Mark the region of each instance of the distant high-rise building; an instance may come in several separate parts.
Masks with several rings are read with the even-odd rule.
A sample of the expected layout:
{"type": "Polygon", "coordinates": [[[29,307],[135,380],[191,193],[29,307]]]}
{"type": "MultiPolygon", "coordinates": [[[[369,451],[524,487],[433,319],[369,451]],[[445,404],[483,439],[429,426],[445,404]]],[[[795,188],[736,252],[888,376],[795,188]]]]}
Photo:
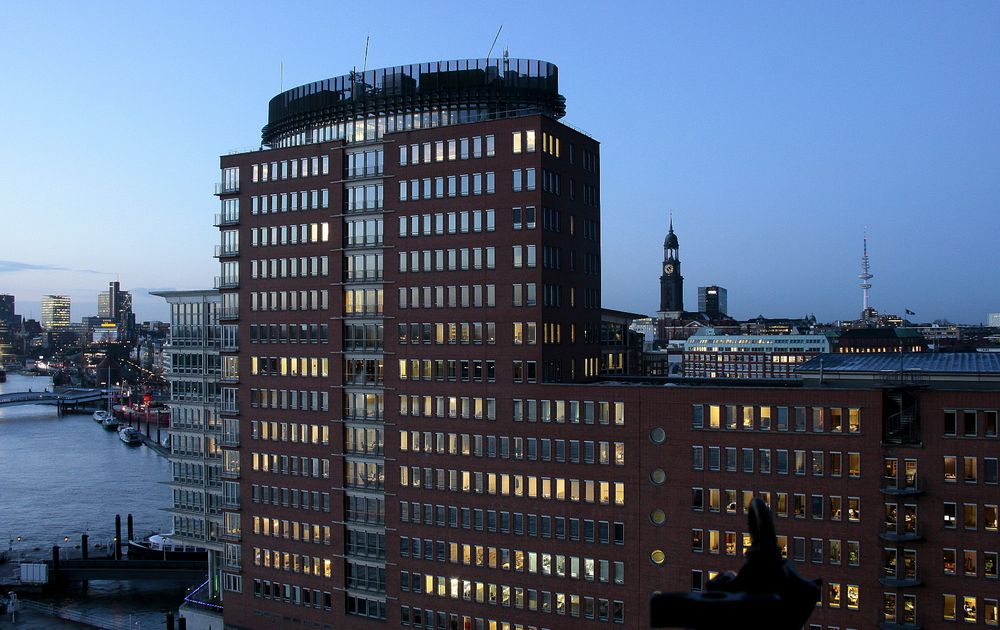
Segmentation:
{"type": "Polygon", "coordinates": [[[103,296],[99,295],[98,304],[98,312],[100,317],[108,318],[118,324],[119,332],[119,338],[124,341],[131,342],[135,340],[135,318],[132,309],[132,297],[130,292],[121,290],[119,281],[109,282],[109,289],[103,296]],[[102,312],[102,302],[107,304],[102,312]]]}
{"type": "Polygon", "coordinates": [[[993,327],[1000,327],[1000,312],[993,313],[988,313],[988,326],[993,327]]]}
{"type": "Polygon", "coordinates": [[[11,322],[15,319],[15,296],[8,294],[0,294],[0,321],[11,322]]]}
{"type": "Polygon", "coordinates": [[[97,317],[104,319],[110,319],[111,313],[110,291],[105,291],[98,294],[98,308],[97,317]]]}
{"type": "Polygon", "coordinates": [[[44,329],[63,328],[68,328],[70,324],[70,314],[71,302],[69,296],[59,295],[47,295],[42,297],[41,309],[42,325],[44,329]]]}
{"type": "Polygon", "coordinates": [[[714,286],[698,287],[699,312],[705,313],[712,318],[717,318],[728,314],[727,291],[724,287],[714,286]]]}

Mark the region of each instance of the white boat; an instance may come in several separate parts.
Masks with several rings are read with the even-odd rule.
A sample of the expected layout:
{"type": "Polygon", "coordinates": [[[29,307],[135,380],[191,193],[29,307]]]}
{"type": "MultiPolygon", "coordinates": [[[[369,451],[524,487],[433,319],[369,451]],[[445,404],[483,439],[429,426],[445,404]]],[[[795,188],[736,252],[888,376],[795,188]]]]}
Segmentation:
{"type": "Polygon", "coordinates": [[[95,422],[102,423],[110,414],[106,411],[102,410],[98,410],[93,413],[93,418],[95,422]]]}
{"type": "Polygon", "coordinates": [[[109,431],[113,430],[117,430],[121,423],[112,415],[107,415],[101,423],[104,428],[109,431]]]}
{"type": "Polygon", "coordinates": [[[173,533],[153,535],[142,541],[129,540],[128,553],[130,559],[196,560],[207,560],[207,549],[200,547],[188,545],[174,541],[171,537],[173,533]]]}
{"type": "Polygon", "coordinates": [[[142,445],[141,433],[135,427],[127,426],[119,428],[118,433],[121,441],[127,445],[133,446],[142,445]]]}

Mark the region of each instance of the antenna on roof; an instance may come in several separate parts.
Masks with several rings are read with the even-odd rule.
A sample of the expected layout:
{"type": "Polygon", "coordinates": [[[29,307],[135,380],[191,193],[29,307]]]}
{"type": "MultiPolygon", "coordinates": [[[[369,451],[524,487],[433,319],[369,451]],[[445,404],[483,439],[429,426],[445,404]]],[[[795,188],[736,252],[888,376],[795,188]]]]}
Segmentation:
{"type": "Polygon", "coordinates": [[[488,52],[486,58],[489,58],[503,28],[503,24],[501,24],[499,28],[488,52]]]}
{"type": "Polygon", "coordinates": [[[366,35],[366,40],[364,58],[362,74],[364,74],[366,70],[367,65],[367,61],[368,51],[369,45],[370,35],[366,35]]]}

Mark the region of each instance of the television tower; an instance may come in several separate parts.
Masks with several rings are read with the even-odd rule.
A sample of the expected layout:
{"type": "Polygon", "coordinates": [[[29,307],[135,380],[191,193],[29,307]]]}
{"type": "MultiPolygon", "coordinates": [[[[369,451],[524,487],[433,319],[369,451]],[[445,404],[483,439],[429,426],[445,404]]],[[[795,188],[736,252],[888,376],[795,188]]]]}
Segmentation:
{"type": "Polygon", "coordinates": [[[857,276],[863,282],[859,285],[863,290],[863,302],[862,319],[869,319],[871,315],[870,310],[869,291],[873,285],[869,282],[874,276],[870,272],[870,264],[867,249],[867,230],[865,230],[862,263],[862,273],[857,276]]]}

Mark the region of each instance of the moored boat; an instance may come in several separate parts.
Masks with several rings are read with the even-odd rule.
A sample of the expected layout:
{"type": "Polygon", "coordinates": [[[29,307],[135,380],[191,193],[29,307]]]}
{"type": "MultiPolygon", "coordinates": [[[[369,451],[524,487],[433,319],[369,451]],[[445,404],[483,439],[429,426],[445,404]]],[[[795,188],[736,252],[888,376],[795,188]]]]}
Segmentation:
{"type": "Polygon", "coordinates": [[[137,446],[142,444],[141,434],[135,427],[125,426],[118,430],[119,437],[124,444],[131,446],[137,446]]]}
{"type": "Polygon", "coordinates": [[[94,421],[98,423],[102,423],[109,415],[107,411],[102,410],[98,410],[93,413],[93,417],[94,421]]]}
{"type": "Polygon", "coordinates": [[[109,431],[117,430],[121,424],[113,415],[109,415],[101,421],[102,426],[109,431]]]}
{"type": "Polygon", "coordinates": [[[130,559],[194,560],[207,560],[207,549],[200,547],[183,544],[173,540],[170,534],[159,534],[153,535],[142,541],[130,540],[128,544],[128,555],[130,559]]]}

